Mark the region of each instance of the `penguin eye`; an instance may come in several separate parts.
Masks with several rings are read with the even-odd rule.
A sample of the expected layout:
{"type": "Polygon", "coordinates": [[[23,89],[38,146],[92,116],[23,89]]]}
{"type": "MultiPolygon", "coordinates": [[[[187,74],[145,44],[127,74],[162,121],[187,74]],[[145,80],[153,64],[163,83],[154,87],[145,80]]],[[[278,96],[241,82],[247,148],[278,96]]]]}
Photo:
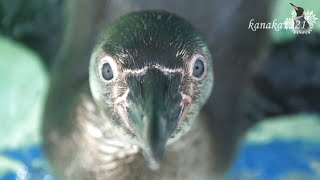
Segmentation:
{"type": "Polygon", "coordinates": [[[115,61],[111,57],[107,56],[100,60],[100,64],[99,68],[101,79],[109,83],[110,82],[115,79],[118,73],[117,72],[117,66],[115,61]]]}
{"type": "Polygon", "coordinates": [[[113,77],[113,71],[109,63],[105,63],[104,65],[103,63],[102,70],[102,77],[106,80],[108,81],[112,79],[113,77]]]}
{"type": "Polygon", "coordinates": [[[192,73],[192,75],[195,79],[199,80],[203,79],[206,73],[206,65],[205,58],[203,56],[199,55],[195,55],[192,60],[191,63],[191,67],[190,69],[192,73]]]}

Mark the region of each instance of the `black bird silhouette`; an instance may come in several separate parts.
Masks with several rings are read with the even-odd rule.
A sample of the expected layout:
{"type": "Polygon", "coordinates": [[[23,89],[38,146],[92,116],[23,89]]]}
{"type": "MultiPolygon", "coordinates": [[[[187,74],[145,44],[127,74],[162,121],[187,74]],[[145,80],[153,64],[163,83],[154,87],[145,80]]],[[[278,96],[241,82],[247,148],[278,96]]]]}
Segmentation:
{"type": "Polygon", "coordinates": [[[304,31],[308,30],[310,26],[309,25],[307,21],[305,19],[304,9],[302,7],[298,7],[291,3],[290,4],[292,5],[296,12],[296,18],[294,20],[294,28],[297,30],[304,31]]]}

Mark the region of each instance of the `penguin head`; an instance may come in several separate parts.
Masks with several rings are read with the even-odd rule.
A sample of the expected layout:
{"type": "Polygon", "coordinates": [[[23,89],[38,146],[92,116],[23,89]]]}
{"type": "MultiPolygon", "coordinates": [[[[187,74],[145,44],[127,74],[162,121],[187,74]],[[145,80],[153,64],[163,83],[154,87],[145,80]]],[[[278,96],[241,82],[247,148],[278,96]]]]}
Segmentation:
{"type": "Polygon", "coordinates": [[[211,93],[213,82],[213,68],[211,56],[207,46],[197,30],[183,19],[173,14],[161,11],[143,11],[129,14],[112,23],[101,36],[91,56],[90,69],[90,88],[94,99],[103,114],[111,120],[116,131],[129,142],[139,146],[142,150],[151,167],[158,167],[160,162],[163,157],[166,145],[175,141],[189,130],[197,115],[211,93]]]}
{"type": "Polygon", "coordinates": [[[300,7],[295,6],[294,4],[290,3],[293,7],[295,9],[297,17],[298,16],[304,16],[304,9],[300,7]]]}

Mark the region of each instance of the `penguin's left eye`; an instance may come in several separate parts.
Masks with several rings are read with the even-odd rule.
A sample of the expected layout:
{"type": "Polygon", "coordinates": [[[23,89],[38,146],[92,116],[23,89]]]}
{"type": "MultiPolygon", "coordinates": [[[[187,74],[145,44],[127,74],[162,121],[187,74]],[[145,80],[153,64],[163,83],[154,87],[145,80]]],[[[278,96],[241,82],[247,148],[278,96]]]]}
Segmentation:
{"type": "Polygon", "coordinates": [[[110,64],[109,63],[105,63],[104,65],[103,63],[102,70],[102,76],[105,80],[110,81],[108,80],[112,80],[113,76],[113,71],[110,64]]]}
{"type": "Polygon", "coordinates": [[[206,73],[206,62],[204,57],[200,55],[196,55],[192,58],[191,63],[190,70],[192,74],[192,75],[195,79],[199,80],[203,79],[206,73]]]}
{"type": "Polygon", "coordinates": [[[117,65],[113,58],[108,56],[104,58],[100,61],[99,69],[100,73],[100,78],[107,83],[113,82],[113,81],[116,77],[118,73],[117,69],[117,65]]]}

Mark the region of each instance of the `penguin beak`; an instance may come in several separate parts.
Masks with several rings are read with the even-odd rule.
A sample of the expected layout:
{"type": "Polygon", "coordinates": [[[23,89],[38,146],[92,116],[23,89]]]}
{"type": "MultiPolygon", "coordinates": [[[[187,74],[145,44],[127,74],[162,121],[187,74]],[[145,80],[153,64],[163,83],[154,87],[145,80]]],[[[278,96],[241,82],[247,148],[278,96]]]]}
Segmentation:
{"type": "MultiPolygon", "coordinates": [[[[161,163],[163,159],[165,150],[166,143],[168,138],[167,121],[163,115],[162,110],[161,109],[165,107],[159,103],[154,102],[155,104],[151,105],[150,108],[147,112],[148,115],[145,118],[146,126],[143,130],[143,134],[142,137],[144,140],[146,146],[144,150],[144,155],[146,158],[148,162],[149,167],[154,170],[159,169],[161,163]]],[[[158,102],[159,98],[156,98],[158,102]]],[[[150,103],[152,103],[152,100],[150,100],[150,103]]]]}
{"type": "Polygon", "coordinates": [[[164,157],[165,149],[168,139],[176,128],[179,118],[179,114],[181,110],[180,104],[182,99],[179,89],[181,74],[165,74],[157,69],[150,69],[145,75],[141,75],[141,77],[133,77],[136,79],[131,79],[130,82],[139,82],[139,87],[131,85],[132,92],[129,96],[130,99],[133,99],[134,105],[139,108],[132,109],[134,115],[142,118],[137,118],[133,124],[136,134],[143,144],[142,147],[144,155],[151,170],[154,170],[159,168],[164,157]]]}
{"type": "Polygon", "coordinates": [[[291,3],[290,3],[293,7],[295,10],[296,11],[298,11],[298,7],[291,3]]]}

